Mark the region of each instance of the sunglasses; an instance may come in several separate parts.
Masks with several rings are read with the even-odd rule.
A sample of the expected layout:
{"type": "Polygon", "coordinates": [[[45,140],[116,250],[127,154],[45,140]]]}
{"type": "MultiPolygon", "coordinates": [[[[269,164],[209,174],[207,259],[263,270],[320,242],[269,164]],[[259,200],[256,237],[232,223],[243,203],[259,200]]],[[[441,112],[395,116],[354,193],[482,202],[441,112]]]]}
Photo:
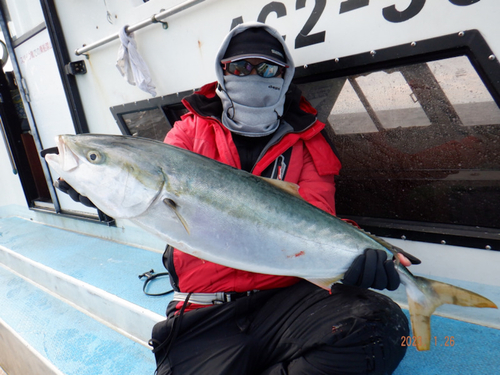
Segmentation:
{"type": "Polygon", "coordinates": [[[257,74],[262,77],[266,78],[270,78],[275,77],[283,72],[283,67],[279,65],[268,62],[262,62],[254,65],[244,59],[239,61],[226,63],[222,63],[223,69],[231,74],[239,76],[248,76],[254,68],[257,74]]]}

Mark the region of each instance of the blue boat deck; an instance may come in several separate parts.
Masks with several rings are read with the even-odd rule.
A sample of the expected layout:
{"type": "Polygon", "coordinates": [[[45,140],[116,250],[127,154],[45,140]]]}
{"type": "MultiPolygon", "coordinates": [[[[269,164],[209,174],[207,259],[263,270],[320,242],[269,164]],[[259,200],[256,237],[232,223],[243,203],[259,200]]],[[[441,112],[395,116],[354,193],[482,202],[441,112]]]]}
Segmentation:
{"type": "MultiPolygon", "coordinates": [[[[40,354],[51,364],[65,374],[96,375],[103,374],[153,374],[155,368],[152,356],[148,349],[136,342],[129,339],[52,295],[43,291],[24,279],[0,267],[0,298],[2,305],[0,316],[4,323],[40,354]]],[[[30,365],[33,374],[42,372],[40,363],[30,365]]],[[[18,361],[26,361],[26,355],[19,355],[18,361]]]]}
{"type": "MultiPolygon", "coordinates": [[[[18,348],[28,347],[37,354],[30,365],[40,367],[40,363],[48,369],[44,374],[86,374],[99,375],[154,374],[154,357],[146,344],[153,324],[163,318],[170,296],[154,297],[147,296],[142,292],[143,280],[139,280],[138,275],[153,269],[159,273],[164,270],[159,253],[134,247],[49,226],[18,217],[0,218],[0,356],[0,367],[11,368],[16,365],[12,358],[7,358],[4,349],[16,336],[22,344],[18,348]]],[[[432,336],[431,351],[419,352],[413,347],[408,347],[407,355],[396,371],[395,375],[444,375],[465,374],[469,375],[496,374],[500,369],[500,330],[498,329],[434,315],[431,320],[432,336]]],[[[160,279],[155,286],[156,291],[168,290],[170,286],[168,279],[160,279]]],[[[19,349],[19,361],[26,361],[23,349],[19,349]]]]}
{"type": "MultiPolygon", "coordinates": [[[[28,220],[16,217],[0,219],[0,245],[19,255],[88,284],[108,292],[130,302],[162,315],[165,313],[167,297],[149,297],[142,292],[143,280],[139,280],[138,275],[153,269],[157,272],[165,272],[161,255],[155,252],[121,244],[41,224],[28,220]]],[[[166,279],[161,281],[166,289],[170,289],[170,283],[166,279]]]]}
{"type": "MultiPolygon", "coordinates": [[[[434,315],[431,318],[432,337],[430,350],[425,352],[419,352],[413,347],[408,347],[406,356],[393,375],[405,375],[409,374],[416,375],[481,375],[498,374],[500,370],[500,330],[434,315]]],[[[408,311],[404,310],[408,317],[408,311]]]]}

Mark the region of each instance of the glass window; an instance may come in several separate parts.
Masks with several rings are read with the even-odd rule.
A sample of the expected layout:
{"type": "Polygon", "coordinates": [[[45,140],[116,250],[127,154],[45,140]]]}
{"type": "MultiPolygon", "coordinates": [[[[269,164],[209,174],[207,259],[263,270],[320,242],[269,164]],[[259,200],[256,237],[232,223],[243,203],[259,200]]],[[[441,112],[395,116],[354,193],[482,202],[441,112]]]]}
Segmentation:
{"type": "Polygon", "coordinates": [[[500,111],[497,105],[493,101],[490,95],[467,58],[463,56],[456,58],[433,62],[428,62],[429,67],[452,104],[463,126],[469,126],[493,124],[500,124],[500,111]]]}
{"type": "Polygon", "coordinates": [[[400,127],[426,126],[431,125],[424,111],[413,94],[411,88],[406,81],[402,73],[397,70],[376,72],[350,79],[353,83],[359,97],[365,96],[366,105],[369,105],[373,111],[373,116],[381,129],[392,129],[400,127]]]}
{"type": "Polygon", "coordinates": [[[404,66],[387,70],[299,85],[304,94],[319,111],[318,116],[327,126],[326,130],[336,147],[343,166],[337,185],[336,202],[339,216],[352,216],[500,228],[500,217],[497,212],[500,202],[500,111],[467,57],[460,56],[432,62],[404,66]]]}
{"type": "Polygon", "coordinates": [[[151,109],[134,112],[122,115],[123,119],[131,134],[131,135],[141,137],[149,138],[162,141],[167,133],[171,128],[171,127],[160,108],[151,109]]]}
{"type": "Polygon", "coordinates": [[[332,109],[328,116],[328,122],[332,127],[336,134],[347,134],[366,133],[377,132],[378,130],[376,125],[366,110],[363,104],[359,98],[356,89],[359,89],[355,82],[355,78],[352,78],[344,82],[338,101],[332,109]],[[353,83],[356,88],[353,87],[353,83]]]}
{"type": "Polygon", "coordinates": [[[172,127],[175,121],[179,120],[183,114],[187,113],[187,109],[180,103],[168,104],[162,105],[163,98],[158,98],[158,106],[151,108],[146,105],[151,101],[138,102],[110,108],[121,129],[124,134],[163,141],[167,133],[172,127]]]}
{"type": "Polygon", "coordinates": [[[6,19],[11,37],[14,40],[34,29],[39,25],[44,23],[44,18],[39,0],[1,0],[2,5],[5,12],[6,19]]]}

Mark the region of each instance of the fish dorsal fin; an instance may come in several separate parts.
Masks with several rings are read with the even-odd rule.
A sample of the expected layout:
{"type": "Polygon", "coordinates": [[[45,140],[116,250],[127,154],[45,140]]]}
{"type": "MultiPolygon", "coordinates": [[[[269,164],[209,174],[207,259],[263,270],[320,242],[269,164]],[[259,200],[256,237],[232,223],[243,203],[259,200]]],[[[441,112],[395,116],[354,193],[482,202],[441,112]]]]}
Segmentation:
{"type": "Polygon", "coordinates": [[[265,177],[257,176],[274,186],[282,190],[287,192],[292,195],[299,198],[303,199],[301,195],[300,195],[298,191],[299,187],[298,185],[293,183],[287,182],[280,180],[273,179],[265,177]]]}
{"type": "Polygon", "coordinates": [[[172,209],[179,220],[185,229],[188,234],[190,234],[190,232],[187,223],[184,219],[179,213],[177,209],[177,204],[171,199],[166,198],[162,200],[166,205],[172,209]]]}
{"type": "Polygon", "coordinates": [[[371,233],[366,231],[361,228],[357,228],[358,230],[378,243],[389,250],[395,255],[401,252],[401,249],[391,244],[379,237],[371,233]]]}

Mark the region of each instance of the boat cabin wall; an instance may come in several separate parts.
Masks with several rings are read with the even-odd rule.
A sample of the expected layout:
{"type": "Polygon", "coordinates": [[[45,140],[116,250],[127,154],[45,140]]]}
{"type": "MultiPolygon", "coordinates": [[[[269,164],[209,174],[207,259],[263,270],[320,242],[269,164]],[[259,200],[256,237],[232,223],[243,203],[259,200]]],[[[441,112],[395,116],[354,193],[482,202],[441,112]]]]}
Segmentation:
{"type": "MultiPolygon", "coordinates": [[[[7,1],[13,22],[23,15],[21,4],[39,9],[31,12],[43,21],[36,33],[26,40],[16,40],[13,51],[19,67],[16,78],[24,77],[32,97],[21,87],[24,106],[31,111],[27,118],[38,150],[54,146],[53,135],[85,130],[92,133],[121,134],[122,130],[111,109],[125,105],[157,106],[156,100],[191,91],[215,79],[215,57],[222,40],[232,27],[241,22],[260,21],[275,27],[282,33],[293,56],[299,78],[305,77],[324,61],[331,67],[348,65],[352,56],[362,56],[368,66],[382,54],[396,61],[400,58],[397,51],[391,52],[391,47],[402,46],[410,51],[417,51],[428,40],[452,35],[459,39],[468,37],[469,33],[479,33],[489,48],[482,59],[498,68],[496,56],[500,56],[500,24],[497,16],[500,10],[500,2],[481,0],[335,0],[232,1],[218,0],[117,0],[95,1],[65,0],[25,0],[21,2],[7,1]],[[183,8],[183,10],[134,32],[138,50],[148,67],[156,92],[154,96],[128,83],[120,74],[116,66],[120,42],[118,38],[84,53],[75,53],[85,47],[116,34],[127,25],[132,27],[163,12],[183,8]],[[56,56],[62,47],[68,50],[69,62],[83,64],[86,73],[73,75],[74,91],[81,100],[80,119],[74,117],[74,103],[66,98],[56,56]],[[77,121],[85,122],[85,126],[78,126],[77,121]],[[58,25],[54,30],[54,19],[58,25]]],[[[77,220],[65,218],[58,221],[51,215],[29,212],[27,201],[18,175],[13,174],[7,147],[0,141],[0,172],[1,176],[0,217],[10,207],[26,216],[57,225],[70,226],[72,230],[84,230],[77,220]]],[[[97,217],[95,210],[88,210],[73,202],[64,194],[51,190],[54,208],[48,210],[97,217]]],[[[59,176],[52,174],[41,160],[49,185],[59,176]]]]}
{"type": "MultiPolygon", "coordinates": [[[[297,66],[302,66],[389,47],[455,33],[465,30],[478,29],[494,51],[500,51],[498,36],[500,26],[492,9],[500,6],[484,0],[476,1],[445,0],[429,1],[361,1],[291,0],[276,2],[257,0],[251,2],[237,1],[207,0],[164,20],[169,26],[165,29],[161,23],[148,26],[134,33],[139,52],[148,66],[158,97],[197,88],[215,79],[214,58],[223,38],[235,23],[243,21],[263,21],[277,28],[285,37],[297,66]]],[[[138,1],[108,0],[104,2],[89,2],[56,0],[55,4],[68,49],[72,51],[117,33],[124,25],[134,25],[160,12],[178,6],[182,1],[153,0],[145,3],[138,1]]],[[[120,75],[115,65],[120,44],[118,39],[88,52],[88,57],[72,55],[73,60],[85,60],[88,73],[76,77],[91,132],[117,133],[118,129],[108,108],[153,97],[128,83],[120,75]]]]}

